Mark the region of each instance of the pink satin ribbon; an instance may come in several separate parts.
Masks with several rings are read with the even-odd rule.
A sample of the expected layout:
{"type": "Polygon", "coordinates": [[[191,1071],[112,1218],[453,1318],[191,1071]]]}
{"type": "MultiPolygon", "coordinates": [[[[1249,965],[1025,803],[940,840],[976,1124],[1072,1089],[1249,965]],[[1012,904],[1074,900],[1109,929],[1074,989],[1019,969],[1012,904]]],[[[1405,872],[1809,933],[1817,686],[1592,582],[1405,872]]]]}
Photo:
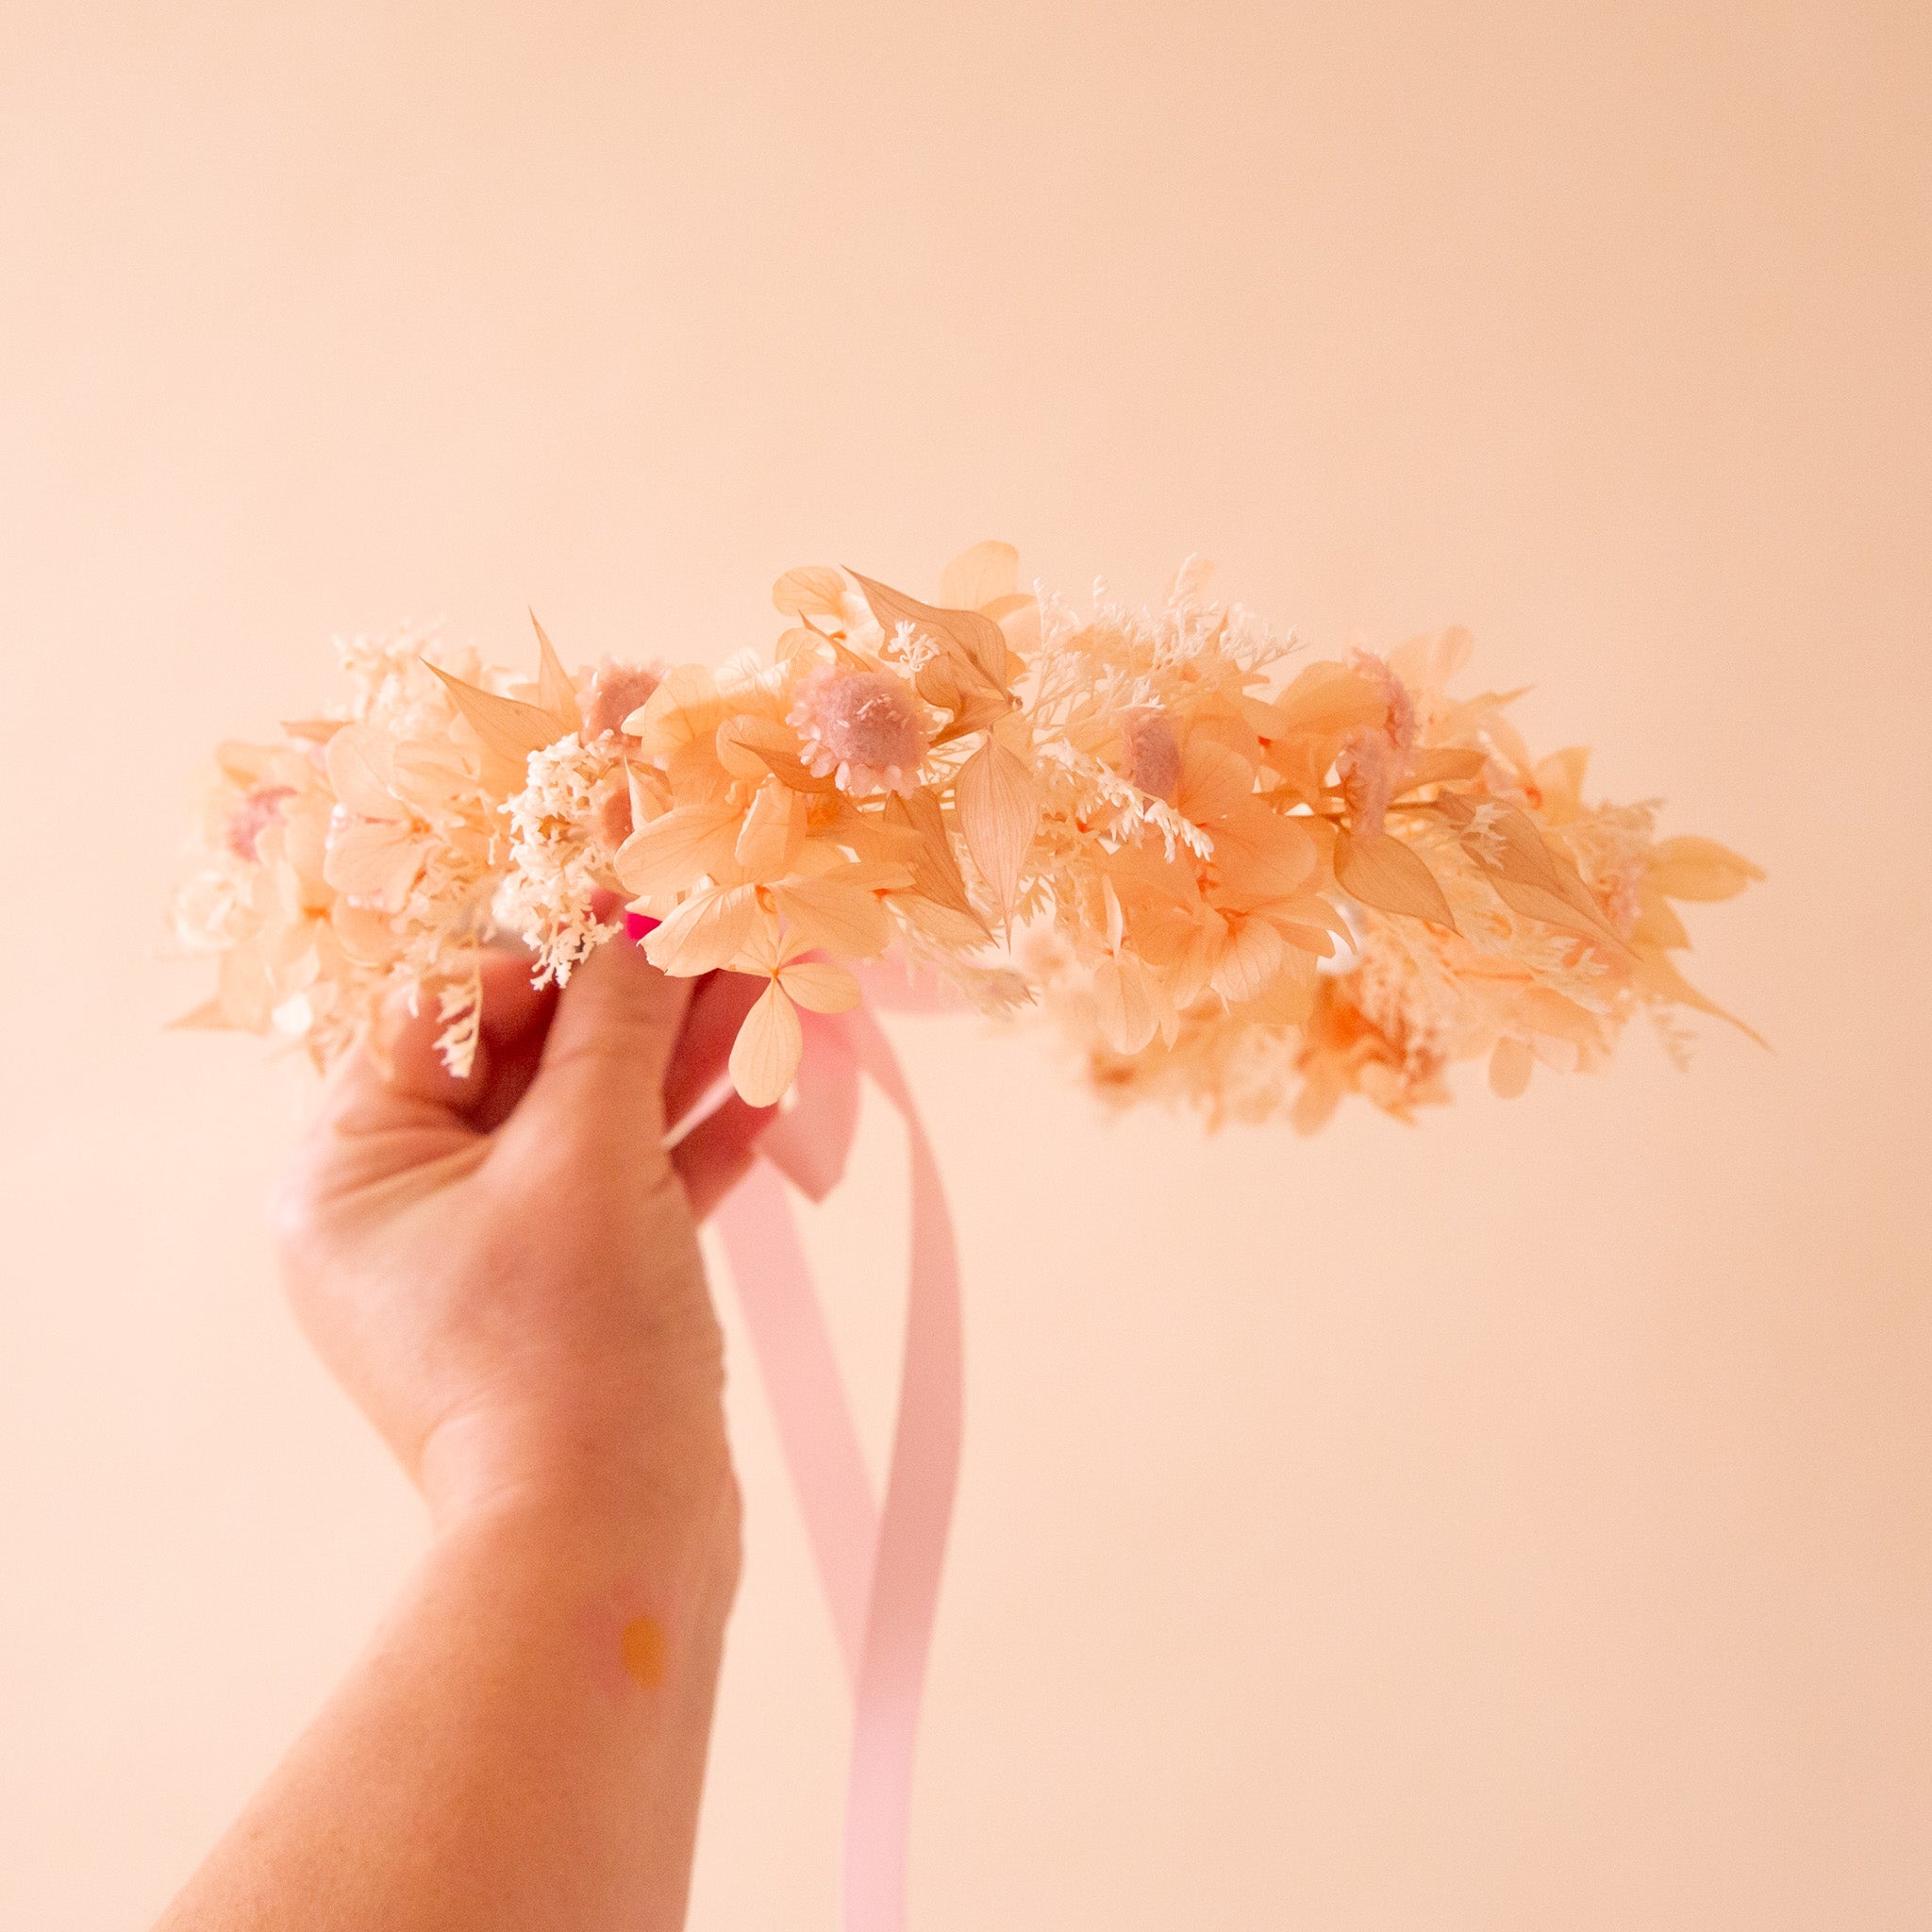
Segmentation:
{"type": "MultiPolygon", "coordinates": [[[[844,1932],[902,1932],[907,1923],[908,1860],[916,1733],[959,1462],[963,1414],[961,1310],[953,1227],[935,1158],[895,1056],[871,1010],[863,1007],[838,1016],[802,1013],[806,1042],[792,1107],[765,1132],[759,1162],[715,1213],[851,1683],[854,1706],[844,1851],[844,1932]],[[841,1178],[858,1118],[862,1074],[901,1115],[908,1144],[911,1189],[908,1301],[894,1436],[883,1507],[875,1501],[848,1400],[780,1174],[818,1201],[841,1178]]],[[[877,967],[861,974],[872,1004],[887,1009],[941,1011],[952,1004],[934,987],[877,967]]]]}

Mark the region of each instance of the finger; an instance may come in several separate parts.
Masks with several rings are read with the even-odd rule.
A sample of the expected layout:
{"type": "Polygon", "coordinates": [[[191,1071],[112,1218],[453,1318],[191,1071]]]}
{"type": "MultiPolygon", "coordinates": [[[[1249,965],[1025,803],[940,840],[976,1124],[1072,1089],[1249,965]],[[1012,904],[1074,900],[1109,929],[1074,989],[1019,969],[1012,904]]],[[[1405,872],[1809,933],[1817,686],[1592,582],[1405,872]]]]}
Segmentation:
{"type": "Polygon", "coordinates": [[[685,1185],[694,1219],[704,1220],[743,1175],[757,1157],[757,1142],[777,1113],[776,1107],[754,1108],[734,1093],[687,1135],[671,1153],[672,1163],[685,1185]]]}
{"type": "Polygon", "coordinates": [[[667,976],[650,964],[636,944],[620,937],[598,946],[575,971],[558,999],[534,1079],[516,1118],[531,1117],[536,1131],[615,1133],[639,1137],[654,1149],[661,1140],[664,1123],[663,1081],[691,997],[691,982],[667,976]]]}
{"type": "Polygon", "coordinates": [[[666,1124],[675,1127],[724,1076],[742,1020],[769,983],[763,976],[719,971],[699,981],[665,1075],[664,1099],[666,1124]]]}
{"type": "Polygon", "coordinates": [[[467,1074],[451,1073],[441,1043],[449,1024],[439,991],[418,988],[393,994],[379,1017],[374,1035],[348,1056],[332,1083],[326,1111],[339,1115],[348,1108],[365,1119],[372,1109],[417,1119],[441,1114],[475,1125],[534,1033],[539,1041],[553,996],[531,988],[527,958],[516,953],[489,948],[478,964],[481,998],[475,1049],[467,1074]]]}

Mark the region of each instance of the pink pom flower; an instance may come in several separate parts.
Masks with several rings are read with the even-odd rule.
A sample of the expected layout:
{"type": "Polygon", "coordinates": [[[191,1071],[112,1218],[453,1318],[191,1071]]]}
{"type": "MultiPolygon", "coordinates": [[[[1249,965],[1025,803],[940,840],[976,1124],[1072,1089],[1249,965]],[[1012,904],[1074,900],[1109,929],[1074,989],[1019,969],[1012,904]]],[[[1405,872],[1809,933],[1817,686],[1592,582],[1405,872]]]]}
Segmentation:
{"type": "Polygon", "coordinates": [[[1138,708],[1122,718],[1123,774],[1140,790],[1173,806],[1178,795],[1181,768],[1181,748],[1171,721],[1162,711],[1138,708]]]}
{"type": "Polygon", "coordinates": [[[655,670],[618,661],[607,657],[596,673],[582,740],[588,743],[607,733],[623,737],[624,721],[652,696],[661,679],[655,670]]]}
{"type": "Polygon", "coordinates": [[[910,693],[899,679],[885,674],[823,669],[811,673],[797,688],[788,721],[801,734],[803,761],[815,776],[834,775],[839,788],[858,795],[880,790],[910,795],[917,788],[929,736],[910,693]]]}
{"type": "Polygon", "coordinates": [[[267,783],[249,790],[228,818],[225,841],[236,858],[252,864],[259,859],[258,844],[262,832],[281,819],[286,801],[294,796],[293,787],[267,783]]]}

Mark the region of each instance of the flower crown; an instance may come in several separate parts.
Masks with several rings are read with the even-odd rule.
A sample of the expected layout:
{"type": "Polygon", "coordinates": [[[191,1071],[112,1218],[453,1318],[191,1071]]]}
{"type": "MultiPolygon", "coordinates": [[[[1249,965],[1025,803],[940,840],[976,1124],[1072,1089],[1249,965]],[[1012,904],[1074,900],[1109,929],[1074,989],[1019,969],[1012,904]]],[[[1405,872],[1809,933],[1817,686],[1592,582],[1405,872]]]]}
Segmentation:
{"type": "Polygon", "coordinates": [[[175,924],[191,946],[219,955],[219,993],[187,1022],[285,1034],[326,1062],[352,1041],[399,986],[436,993],[446,1064],[466,1072],[477,1041],[480,947],[505,929],[524,938],[541,985],[623,928],[597,916],[613,891],[653,922],[645,951],[669,974],[737,970],[767,980],[730,1057],[733,1083],[755,1105],[782,1097],[801,1058],[800,1008],[833,1013],[861,998],[852,966],[891,953],[993,1013],[1040,1003],[1070,1032],[1103,1094],[1181,1098],[1217,1118],[1288,1115],[1310,1130],[1351,1091],[1399,1116],[1445,1098],[1448,1065],[1484,1057],[1496,1092],[1520,1093],[1538,1061],[1561,1071],[1601,1067],[1625,1021],[1642,1009],[1681,1060],[1684,1008],[1727,1016],[1685,981],[1670,956],[1690,943],[1672,901],[1728,898],[1761,873],[1708,840],[1655,837],[1656,806],[1583,803],[1584,750],[1534,758],[1507,715],[1515,693],[1449,694],[1472,647],[1463,630],[1293,669],[1293,641],[1208,592],[1208,565],[1184,564],[1158,609],[1125,610],[1099,593],[1090,613],[1018,583],[1017,552],[989,541],[947,566],[935,606],[829,566],[788,571],[773,596],[790,621],[770,661],[748,652],[717,668],[614,662],[570,674],[538,625],[539,672],[525,680],[418,633],[341,647],[353,692],[339,713],[287,724],[278,744],[225,744],[207,819],[207,862],[179,894],[175,924]]]}

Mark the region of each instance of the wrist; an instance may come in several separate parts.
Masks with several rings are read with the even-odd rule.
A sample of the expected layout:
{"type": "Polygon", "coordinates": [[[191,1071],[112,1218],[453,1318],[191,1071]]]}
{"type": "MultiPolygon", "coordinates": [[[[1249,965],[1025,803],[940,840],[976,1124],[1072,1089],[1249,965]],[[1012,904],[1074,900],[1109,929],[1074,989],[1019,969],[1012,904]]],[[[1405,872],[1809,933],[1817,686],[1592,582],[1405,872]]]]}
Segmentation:
{"type": "Polygon", "coordinates": [[[547,1529],[623,1544],[641,1537],[716,1533],[736,1541],[739,1501],[720,1401],[715,1393],[658,1402],[644,1416],[607,1423],[588,1402],[560,1417],[477,1406],[449,1415],[425,1441],[417,1474],[439,1537],[482,1523],[512,1521],[538,1532],[547,1529]]]}

